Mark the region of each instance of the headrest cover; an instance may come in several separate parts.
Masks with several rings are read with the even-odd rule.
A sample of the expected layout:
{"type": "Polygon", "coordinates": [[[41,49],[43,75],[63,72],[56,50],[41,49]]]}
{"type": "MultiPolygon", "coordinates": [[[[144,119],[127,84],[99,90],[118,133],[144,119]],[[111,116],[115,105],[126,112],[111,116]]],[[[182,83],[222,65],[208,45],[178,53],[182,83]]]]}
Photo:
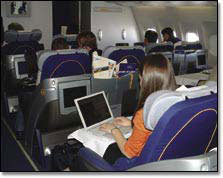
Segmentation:
{"type": "Polygon", "coordinates": [[[150,130],[154,130],[155,127],[159,120],[162,116],[170,107],[179,102],[188,99],[196,98],[209,95],[211,94],[211,92],[217,93],[217,85],[211,84],[213,85],[207,86],[205,85],[196,87],[188,88],[184,86],[182,86],[175,91],[161,90],[153,93],[149,96],[147,98],[144,105],[143,118],[145,127],[150,130]]]}
{"type": "Polygon", "coordinates": [[[38,41],[40,40],[42,36],[42,32],[38,29],[35,29],[30,32],[24,31],[20,31],[10,30],[5,32],[5,41],[8,43],[19,41],[19,42],[24,41],[38,41]]]}
{"type": "Polygon", "coordinates": [[[177,93],[170,91],[166,90],[163,90],[152,93],[149,97],[148,96],[145,102],[143,112],[144,112],[143,116],[144,122],[145,127],[150,130],[154,130],[155,127],[161,117],[172,105],[176,103],[184,100],[184,97],[177,93]]]}
{"type": "Polygon", "coordinates": [[[33,29],[31,33],[30,41],[31,40],[36,41],[40,41],[42,37],[42,33],[41,30],[37,29],[33,29]]]}

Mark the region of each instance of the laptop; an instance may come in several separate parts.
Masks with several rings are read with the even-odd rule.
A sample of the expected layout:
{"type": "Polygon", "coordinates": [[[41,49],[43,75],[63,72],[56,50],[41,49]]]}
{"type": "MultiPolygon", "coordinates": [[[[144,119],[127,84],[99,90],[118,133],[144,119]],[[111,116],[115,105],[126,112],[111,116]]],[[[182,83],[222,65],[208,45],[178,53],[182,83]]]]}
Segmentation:
{"type": "MultiPolygon", "coordinates": [[[[98,136],[105,137],[112,139],[114,139],[112,135],[112,134],[104,132],[99,129],[101,124],[108,123],[112,123],[114,120],[113,114],[109,105],[104,91],[96,93],[90,95],[79,98],[74,100],[77,110],[81,119],[82,124],[86,131],[91,132],[91,134],[98,136]]],[[[130,136],[132,131],[132,127],[127,127],[117,126],[126,138],[130,136]]]]}

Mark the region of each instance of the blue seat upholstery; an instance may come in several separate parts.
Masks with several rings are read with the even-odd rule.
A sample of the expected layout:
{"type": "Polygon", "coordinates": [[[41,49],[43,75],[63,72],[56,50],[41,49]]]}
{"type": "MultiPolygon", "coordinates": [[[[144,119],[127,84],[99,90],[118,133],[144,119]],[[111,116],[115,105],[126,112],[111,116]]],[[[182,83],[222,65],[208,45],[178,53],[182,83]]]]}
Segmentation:
{"type": "Polygon", "coordinates": [[[197,42],[190,42],[192,43],[186,42],[181,42],[181,45],[177,45],[175,48],[175,50],[197,50],[202,49],[202,47],[201,43],[197,42]]]}
{"type": "Polygon", "coordinates": [[[161,44],[163,45],[158,45],[152,48],[149,52],[149,53],[156,52],[172,52],[174,48],[175,47],[171,44],[161,44]]]}
{"type": "Polygon", "coordinates": [[[136,63],[138,66],[144,58],[145,57],[145,53],[142,47],[141,46],[129,47],[115,47],[111,46],[111,47],[106,48],[102,55],[103,56],[116,61],[118,63],[119,63],[125,59],[127,59],[128,63],[136,63]]]}
{"type": "Polygon", "coordinates": [[[43,79],[62,77],[70,76],[75,75],[87,74],[91,73],[91,62],[87,53],[83,53],[77,50],[60,50],[62,51],[52,52],[52,54],[46,57],[42,65],[42,69],[38,68],[42,71],[40,81],[45,80],[43,79]],[[65,53],[62,52],[65,51],[65,53]]]}
{"type": "Polygon", "coordinates": [[[89,165],[85,167],[93,167],[97,170],[104,171],[121,171],[129,169],[136,166],[144,164],[161,160],[173,159],[186,157],[200,155],[206,153],[211,149],[216,146],[217,124],[217,94],[210,94],[210,95],[197,98],[189,99],[184,100],[186,101],[180,101],[173,105],[162,115],[149,138],[146,143],[139,157],[136,157],[131,159],[125,158],[121,158],[116,161],[114,165],[110,165],[98,155],[94,153],[88,148],[83,148],[78,152],[82,166],[84,165],[86,159],[88,164],[89,165]]]}

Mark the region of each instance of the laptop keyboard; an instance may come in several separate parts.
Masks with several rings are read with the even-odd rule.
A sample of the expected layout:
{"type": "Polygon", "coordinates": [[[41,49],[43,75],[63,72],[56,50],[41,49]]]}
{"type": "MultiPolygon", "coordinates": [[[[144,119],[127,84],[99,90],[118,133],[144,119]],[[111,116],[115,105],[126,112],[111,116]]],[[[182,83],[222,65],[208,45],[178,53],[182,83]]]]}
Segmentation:
{"type": "MultiPolygon", "coordinates": [[[[104,131],[99,130],[99,128],[101,127],[98,126],[94,127],[88,130],[90,132],[94,135],[97,136],[101,137],[102,136],[110,138],[114,139],[113,138],[112,134],[104,132],[104,131]]],[[[128,127],[117,126],[123,134],[125,138],[128,138],[131,134],[132,132],[130,128],[128,127]]]]}

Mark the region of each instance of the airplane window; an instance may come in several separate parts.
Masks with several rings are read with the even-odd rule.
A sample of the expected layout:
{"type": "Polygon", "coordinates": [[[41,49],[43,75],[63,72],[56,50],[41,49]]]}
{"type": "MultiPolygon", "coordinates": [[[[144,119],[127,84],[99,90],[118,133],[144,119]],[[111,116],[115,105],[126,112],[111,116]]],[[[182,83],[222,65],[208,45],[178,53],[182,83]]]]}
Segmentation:
{"type": "Polygon", "coordinates": [[[176,37],[176,31],[173,31],[174,37],[176,37]]]}
{"type": "Polygon", "coordinates": [[[156,29],[154,28],[147,28],[146,32],[147,31],[149,30],[156,31],[156,29]]]}
{"type": "Polygon", "coordinates": [[[186,34],[186,41],[189,42],[194,42],[199,41],[199,38],[197,34],[193,32],[189,32],[187,33],[186,34]]]}

